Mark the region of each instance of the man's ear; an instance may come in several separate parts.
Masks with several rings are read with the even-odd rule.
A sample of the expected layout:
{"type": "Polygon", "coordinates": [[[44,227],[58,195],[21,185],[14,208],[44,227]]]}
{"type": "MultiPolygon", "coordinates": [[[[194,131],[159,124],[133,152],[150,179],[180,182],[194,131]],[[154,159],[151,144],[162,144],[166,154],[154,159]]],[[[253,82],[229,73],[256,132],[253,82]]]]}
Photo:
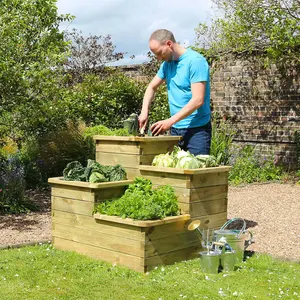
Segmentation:
{"type": "Polygon", "coordinates": [[[170,40],[169,39],[166,43],[167,45],[173,49],[173,42],[170,40]]]}

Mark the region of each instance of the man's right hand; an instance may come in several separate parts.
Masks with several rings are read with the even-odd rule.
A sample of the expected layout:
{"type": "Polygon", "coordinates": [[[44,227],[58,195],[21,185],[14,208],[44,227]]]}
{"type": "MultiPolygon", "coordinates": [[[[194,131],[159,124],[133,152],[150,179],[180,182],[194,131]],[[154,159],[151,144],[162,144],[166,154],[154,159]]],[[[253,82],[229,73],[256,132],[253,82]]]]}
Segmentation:
{"type": "Polygon", "coordinates": [[[144,131],[148,122],[148,113],[144,113],[142,111],[138,118],[140,131],[142,128],[144,131]]]}

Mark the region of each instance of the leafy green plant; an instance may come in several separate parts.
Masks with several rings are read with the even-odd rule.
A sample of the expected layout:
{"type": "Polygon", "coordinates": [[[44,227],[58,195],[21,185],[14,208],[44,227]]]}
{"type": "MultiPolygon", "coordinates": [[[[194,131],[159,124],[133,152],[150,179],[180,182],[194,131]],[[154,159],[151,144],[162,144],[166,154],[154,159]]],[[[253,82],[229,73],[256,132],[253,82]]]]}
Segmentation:
{"type": "Polygon", "coordinates": [[[276,166],[272,158],[266,158],[262,160],[255,154],[254,150],[254,146],[247,145],[240,149],[235,149],[236,154],[232,155],[230,158],[230,164],[232,167],[229,173],[229,182],[232,184],[250,183],[257,182],[263,182],[273,180],[280,180],[283,174],[283,170],[280,166],[276,166]]]}
{"type": "Polygon", "coordinates": [[[229,159],[231,155],[233,139],[236,133],[236,131],[232,125],[228,122],[223,119],[217,112],[214,111],[212,121],[212,137],[211,142],[210,155],[214,156],[214,157],[218,158],[218,162],[225,165],[229,164],[229,159]]]}
{"type": "Polygon", "coordinates": [[[94,183],[101,182],[114,181],[118,181],[127,179],[127,175],[125,170],[122,166],[118,164],[114,166],[106,166],[99,163],[93,160],[89,159],[86,167],[83,167],[81,163],[77,161],[73,161],[67,164],[66,168],[63,171],[63,179],[69,181],[82,181],[94,183]]]}
{"type": "Polygon", "coordinates": [[[170,216],[179,215],[179,209],[176,195],[173,188],[169,185],[163,186],[153,189],[151,181],[141,177],[135,178],[134,183],[130,185],[121,198],[110,201],[107,201],[100,204],[95,208],[95,212],[98,212],[102,214],[113,215],[125,218],[129,218],[141,220],[146,220],[161,219],[170,216]]]}

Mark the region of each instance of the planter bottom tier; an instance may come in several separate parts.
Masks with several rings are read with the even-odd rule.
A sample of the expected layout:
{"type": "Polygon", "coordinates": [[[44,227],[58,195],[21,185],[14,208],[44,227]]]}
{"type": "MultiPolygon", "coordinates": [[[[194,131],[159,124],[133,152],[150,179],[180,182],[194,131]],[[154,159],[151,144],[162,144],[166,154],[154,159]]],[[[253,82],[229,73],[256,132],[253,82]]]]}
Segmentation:
{"type": "Polygon", "coordinates": [[[66,182],[55,178],[49,179],[52,188],[52,240],[54,247],[58,249],[75,251],[82,254],[114,264],[125,266],[140,272],[146,272],[160,265],[165,265],[197,257],[201,247],[201,243],[195,232],[186,230],[191,218],[189,214],[166,218],[162,220],[146,221],[138,221],[111,216],[97,214],[93,215],[94,205],[99,202],[121,196],[124,192],[126,186],[133,181],[128,181],[99,184],[94,184],[74,182],[66,182]]]}

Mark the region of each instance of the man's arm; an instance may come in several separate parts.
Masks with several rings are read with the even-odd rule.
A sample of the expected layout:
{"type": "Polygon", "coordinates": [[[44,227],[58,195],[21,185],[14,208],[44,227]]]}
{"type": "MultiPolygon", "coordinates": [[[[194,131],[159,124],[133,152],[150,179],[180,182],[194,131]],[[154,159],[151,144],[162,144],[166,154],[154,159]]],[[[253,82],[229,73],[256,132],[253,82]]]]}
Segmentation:
{"type": "Polygon", "coordinates": [[[165,81],[158,76],[156,74],[155,76],[149,84],[146,90],[144,95],[142,108],[141,113],[139,117],[139,127],[144,129],[146,127],[148,120],[148,114],[151,102],[153,101],[157,88],[165,81]]]}
{"type": "Polygon", "coordinates": [[[174,124],[178,122],[188,116],[194,111],[200,107],[204,104],[204,99],[206,86],[206,82],[195,82],[197,83],[192,83],[191,86],[192,97],[188,103],[177,113],[170,118],[165,120],[160,121],[152,125],[150,129],[151,130],[153,135],[158,135],[163,133],[167,130],[174,124]]]}

